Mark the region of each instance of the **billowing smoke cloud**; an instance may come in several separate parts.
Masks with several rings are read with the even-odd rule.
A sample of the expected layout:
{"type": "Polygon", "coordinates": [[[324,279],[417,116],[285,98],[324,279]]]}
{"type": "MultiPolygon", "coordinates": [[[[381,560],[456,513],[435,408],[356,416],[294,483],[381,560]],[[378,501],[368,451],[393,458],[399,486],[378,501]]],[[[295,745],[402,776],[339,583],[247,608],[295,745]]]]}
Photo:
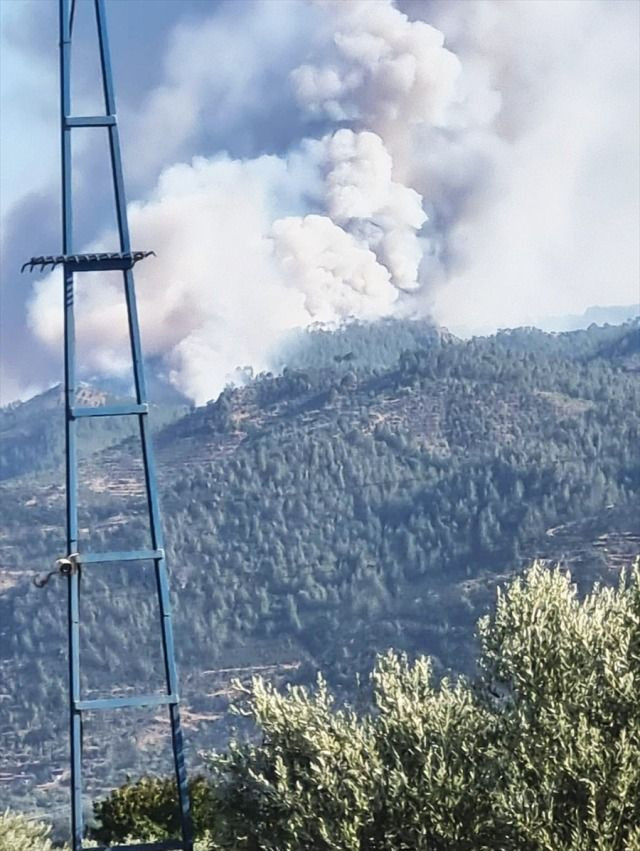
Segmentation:
{"type": "Polygon", "coordinates": [[[272,231],[276,255],[290,285],[304,295],[304,306],[312,319],[322,322],[331,322],[340,317],[360,316],[364,318],[376,318],[391,311],[395,297],[388,270],[377,261],[375,255],[326,216],[310,215],[303,218],[294,217],[278,220],[274,225],[272,231]]]}
{"type": "MultiPolygon", "coordinates": [[[[346,129],[317,142],[307,143],[287,157],[266,156],[246,161],[201,158],[165,169],[149,201],[130,205],[130,221],[134,245],[156,246],[159,257],[136,266],[136,284],[146,353],[166,356],[175,385],[200,402],[213,396],[242,364],[266,369],[274,347],[285,331],[315,322],[335,323],[350,318],[374,319],[392,314],[402,287],[416,286],[417,250],[397,251],[397,246],[412,240],[424,219],[417,194],[390,181],[390,161],[379,138],[372,134],[355,134],[346,129]],[[286,206],[299,210],[306,202],[302,195],[315,184],[316,202],[330,214],[278,217],[275,208],[286,206]]],[[[121,275],[113,273],[78,277],[78,343],[88,369],[125,374],[129,363],[121,275]]],[[[52,345],[59,344],[63,321],[59,305],[60,277],[56,271],[38,285],[29,318],[36,335],[52,345]]],[[[109,250],[115,246],[115,234],[107,234],[87,248],[92,251],[109,250]]]]}
{"type": "Polygon", "coordinates": [[[423,21],[411,21],[388,2],[342,2],[338,0],[324,0],[323,4],[334,28],[327,48],[319,64],[304,64],[292,72],[292,79],[300,102],[314,114],[324,114],[335,121],[357,122],[381,131],[385,127],[394,135],[406,132],[406,125],[428,121],[437,124],[444,121],[447,108],[455,92],[455,85],[460,69],[460,62],[444,45],[444,35],[439,31],[423,21]]]}
{"type": "Polygon", "coordinates": [[[458,5],[436,0],[430,6],[431,20],[448,34],[449,43],[461,58],[460,101],[452,110],[450,129],[432,129],[416,141],[426,156],[412,159],[412,182],[426,197],[425,209],[435,226],[429,233],[433,249],[432,262],[423,264],[423,275],[444,285],[435,292],[434,313],[444,324],[490,328],[529,323],[546,314],[580,312],[592,304],[631,304],[640,302],[639,169],[640,70],[637,51],[640,5],[630,2],[517,0],[507,3],[468,3],[462,16],[455,11],[458,5]]]}
{"type": "MultiPolygon", "coordinates": [[[[431,313],[446,324],[500,325],[521,322],[545,305],[552,313],[597,301],[632,302],[638,274],[637,199],[629,169],[637,169],[636,80],[632,31],[637,4],[532,0],[404,3],[407,14],[388,0],[320,0],[313,5],[314,29],[304,63],[293,50],[283,102],[298,105],[293,128],[307,127],[279,153],[242,159],[219,155],[165,167],[151,193],[130,208],[135,247],[156,249],[158,257],[135,268],[146,352],[163,357],[176,385],[199,402],[214,396],[240,365],[267,368],[285,331],[314,323],[431,313]]],[[[117,276],[79,282],[81,345],[90,370],[123,371],[127,355],[122,295],[117,276]]],[[[201,29],[173,88],[189,92],[190,121],[181,126],[179,146],[183,151],[200,115],[217,105],[208,101],[215,67],[201,29]]],[[[60,345],[59,276],[52,275],[39,284],[29,311],[30,325],[41,340],[60,345]]],[[[165,120],[173,89],[168,84],[150,95],[137,142],[165,120]]],[[[248,67],[257,75],[268,72],[257,41],[248,67]]],[[[145,170],[161,161],[162,138],[148,147],[145,170]]],[[[254,79],[241,70],[237,89],[246,96],[254,79]]],[[[113,234],[104,234],[91,248],[113,249],[113,234]]],[[[280,4],[260,3],[262,17],[280,4]]],[[[191,44],[183,25],[178,45],[191,44]]],[[[208,40],[220,41],[211,22],[208,40]]],[[[169,136],[170,151],[179,144],[169,136]]]]}
{"type": "Polygon", "coordinates": [[[422,208],[422,198],[416,191],[392,179],[393,162],[380,137],[373,133],[365,131],[357,133],[344,129],[325,140],[327,170],[325,179],[326,191],[326,204],[329,216],[339,225],[352,230],[373,250],[388,269],[394,284],[401,289],[414,289],[417,285],[418,268],[422,251],[416,235],[427,218],[422,208]]]}
{"type": "MultiPolygon", "coordinates": [[[[173,166],[163,172],[149,202],[131,205],[131,225],[136,245],[158,247],[159,260],[141,265],[136,275],[146,351],[166,356],[176,385],[200,402],[221,388],[237,366],[247,364],[263,369],[284,331],[316,322],[337,322],[351,318],[374,319],[392,314],[403,294],[417,288],[422,247],[417,236],[426,219],[420,194],[393,178],[393,160],[378,133],[344,127],[317,140],[305,140],[285,154],[235,162],[226,157],[173,166]]],[[[360,2],[327,6],[327,14],[344,20],[345,33],[339,39],[337,79],[350,82],[334,93],[334,105],[344,96],[345,112],[360,113],[360,126],[367,126],[365,110],[375,109],[375,89],[387,78],[385,107],[378,110],[382,123],[407,119],[412,97],[425,99],[423,121],[440,110],[451,95],[458,62],[443,46],[443,36],[422,22],[412,23],[391,4],[360,2]],[[366,21],[372,32],[359,31],[366,21]]],[[[78,323],[81,344],[89,369],[123,371],[127,362],[126,327],[122,320],[122,297],[117,277],[79,282],[79,310],[88,318],[78,323]]],[[[62,326],[57,307],[58,275],[53,275],[39,286],[29,317],[38,337],[58,341],[62,326]]],[[[325,74],[321,67],[305,66],[292,70],[291,83],[300,97],[306,91],[305,107],[312,113],[318,89],[307,80],[325,74]]],[[[90,248],[105,250],[113,246],[113,236],[106,235],[90,248]]]]}
{"type": "MultiPolygon", "coordinates": [[[[158,260],[150,259],[136,266],[136,285],[146,354],[166,356],[176,384],[189,395],[202,402],[219,390],[237,365],[254,364],[263,368],[269,345],[286,329],[305,322],[301,299],[280,284],[267,235],[272,222],[271,200],[286,176],[286,163],[278,158],[265,156],[245,163],[223,157],[213,160],[198,159],[166,169],[149,201],[130,205],[130,216],[133,244],[156,247],[158,260]]],[[[120,274],[78,275],[78,312],[77,331],[80,350],[89,369],[126,373],[128,363],[127,332],[120,274]]],[[[62,331],[59,304],[59,273],[53,273],[39,285],[29,316],[36,334],[57,345],[62,331]]],[[[94,250],[113,249],[116,239],[111,233],[89,247],[94,250]]]]}

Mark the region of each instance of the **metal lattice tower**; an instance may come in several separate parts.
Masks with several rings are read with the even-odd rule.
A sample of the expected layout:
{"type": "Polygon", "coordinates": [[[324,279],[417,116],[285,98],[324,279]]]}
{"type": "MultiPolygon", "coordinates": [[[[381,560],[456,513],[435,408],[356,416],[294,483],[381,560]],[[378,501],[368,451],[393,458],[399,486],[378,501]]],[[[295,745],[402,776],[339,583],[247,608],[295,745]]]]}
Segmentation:
{"type": "Polygon", "coordinates": [[[192,850],[193,844],[182,736],[167,573],[155,472],[149,428],[147,399],[133,276],[133,265],[151,252],[131,251],[105,12],[104,0],[93,0],[97,28],[105,114],[94,116],[71,116],[71,44],[76,0],[59,0],[60,58],[60,103],[62,182],[62,252],[60,256],[34,257],[22,269],[62,265],[64,276],[64,342],[66,465],[66,508],[67,556],[57,561],[57,570],[67,578],[70,715],[71,794],[72,850],[81,851],[83,839],[82,723],[84,713],[132,707],[166,705],[169,713],[182,838],[164,842],[139,845],[119,845],[112,848],[167,849],[192,850]],[[136,563],[153,562],[159,606],[166,693],[97,699],[82,699],[80,685],[80,577],[85,566],[126,561],[134,570],[136,563]],[[147,550],[116,552],[78,553],[78,478],[76,425],[80,418],[95,417],[132,416],[138,421],[149,520],[150,544],[147,550]],[[136,403],[82,408],[76,404],[76,373],[74,307],[74,273],[118,270],[122,272],[127,311],[136,403]],[[73,254],[71,136],[74,128],[102,128],[108,132],[110,159],[120,251],[108,254],[73,254]]]}

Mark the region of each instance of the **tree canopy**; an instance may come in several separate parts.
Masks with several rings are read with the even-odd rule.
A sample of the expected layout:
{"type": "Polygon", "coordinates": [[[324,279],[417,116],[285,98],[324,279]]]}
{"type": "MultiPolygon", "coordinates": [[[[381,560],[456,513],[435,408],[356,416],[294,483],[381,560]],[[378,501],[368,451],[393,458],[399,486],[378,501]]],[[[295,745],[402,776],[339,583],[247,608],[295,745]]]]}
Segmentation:
{"type": "MultiPolygon", "coordinates": [[[[568,573],[535,564],[498,595],[495,612],[478,623],[481,652],[475,677],[437,680],[428,657],[413,659],[391,651],[379,657],[371,676],[371,693],[358,710],[338,703],[321,677],[313,690],[293,685],[283,692],[257,677],[249,689],[242,688],[236,710],[255,725],[255,735],[209,757],[211,822],[206,848],[231,851],[638,851],[640,842],[640,561],[630,576],[622,578],[617,588],[598,587],[581,599],[568,573]]],[[[142,784],[136,790],[148,799],[146,816],[130,804],[120,823],[132,831],[131,813],[137,812],[139,830],[158,799],[142,784]]],[[[117,793],[97,812],[109,812],[114,832],[114,801],[128,798],[117,793]]],[[[136,786],[126,792],[135,799],[136,786]]]]}

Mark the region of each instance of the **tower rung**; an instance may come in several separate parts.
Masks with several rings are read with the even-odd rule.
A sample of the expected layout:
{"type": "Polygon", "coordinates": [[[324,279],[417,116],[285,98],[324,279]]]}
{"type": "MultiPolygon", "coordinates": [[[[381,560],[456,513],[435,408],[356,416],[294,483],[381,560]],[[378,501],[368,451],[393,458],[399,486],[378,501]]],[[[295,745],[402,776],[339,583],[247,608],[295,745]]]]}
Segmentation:
{"type": "Polygon", "coordinates": [[[70,269],[76,272],[109,271],[121,271],[132,268],[135,262],[132,258],[123,257],[118,257],[102,259],[91,259],[74,261],[66,264],[70,269]]]}
{"type": "Polygon", "coordinates": [[[80,127],[103,126],[111,126],[116,124],[116,119],[115,115],[105,115],[101,116],[66,116],[64,120],[66,127],[80,127]]]}
{"type": "Polygon", "coordinates": [[[182,840],[167,840],[159,842],[129,845],[116,845],[93,847],[90,851],[182,851],[185,847],[182,840]]]}
{"type": "Polygon", "coordinates": [[[177,704],[178,700],[177,695],[163,694],[152,694],[127,697],[118,697],[99,699],[80,700],[74,703],[74,709],[81,711],[104,710],[128,707],[165,705],[177,704]]]}
{"type": "Polygon", "coordinates": [[[74,559],[77,564],[90,564],[111,562],[132,561],[142,561],[162,559],[166,556],[164,549],[155,549],[153,550],[123,551],[119,552],[115,551],[99,553],[91,553],[77,554],[74,559]]]}
{"type": "Polygon", "coordinates": [[[139,404],[128,404],[90,407],[90,406],[75,407],[70,410],[71,417],[75,419],[79,418],[92,417],[122,416],[140,414],[148,414],[149,410],[147,402],[139,404]]]}

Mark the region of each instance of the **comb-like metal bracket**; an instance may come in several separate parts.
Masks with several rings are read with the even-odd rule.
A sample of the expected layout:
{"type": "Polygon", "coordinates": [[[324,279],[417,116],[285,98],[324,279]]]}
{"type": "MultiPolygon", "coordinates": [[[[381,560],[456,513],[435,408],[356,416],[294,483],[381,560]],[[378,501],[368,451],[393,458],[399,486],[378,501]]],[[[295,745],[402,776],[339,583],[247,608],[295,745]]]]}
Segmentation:
{"type": "Polygon", "coordinates": [[[21,273],[27,269],[31,272],[38,266],[41,273],[50,266],[52,270],[60,265],[64,265],[66,269],[76,272],[93,271],[125,270],[133,267],[137,262],[150,256],[156,256],[154,251],[134,251],[132,252],[95,253],[87,254],[37,256],[33,257],[22,266],[21,273]]]}

